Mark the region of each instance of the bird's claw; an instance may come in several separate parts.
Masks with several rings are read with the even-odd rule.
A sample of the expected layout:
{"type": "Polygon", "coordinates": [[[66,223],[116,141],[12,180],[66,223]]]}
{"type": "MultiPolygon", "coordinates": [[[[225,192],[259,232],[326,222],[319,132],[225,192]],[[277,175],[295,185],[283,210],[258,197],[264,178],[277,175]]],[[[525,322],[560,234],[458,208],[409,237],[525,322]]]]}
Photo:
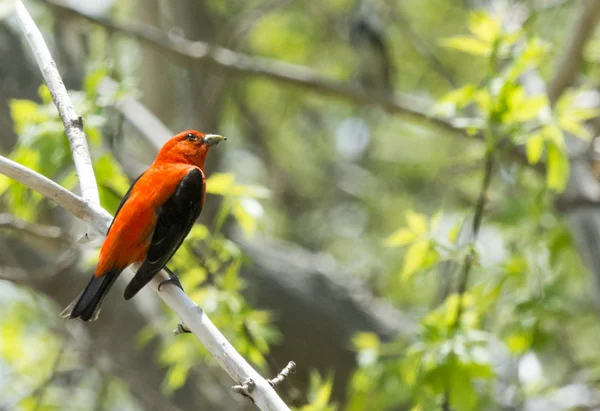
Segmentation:
{"type": "Polygon", "coordinates": [[[181,321],[177,326],[177,328],[173,330],[173,334],[177,335],[185,333],[192,333],[181,321]]]}
{"type": "Polygon", "coordinates": [[[162,281],[158,286],[158,291],[161,291],[162,286],[166,284],[172,284],[176,286],[182,290],[183,292],[183,287],[177,276],[173,274],[174,275],[170,275],[170,278],[167,280],[162,281]]]}

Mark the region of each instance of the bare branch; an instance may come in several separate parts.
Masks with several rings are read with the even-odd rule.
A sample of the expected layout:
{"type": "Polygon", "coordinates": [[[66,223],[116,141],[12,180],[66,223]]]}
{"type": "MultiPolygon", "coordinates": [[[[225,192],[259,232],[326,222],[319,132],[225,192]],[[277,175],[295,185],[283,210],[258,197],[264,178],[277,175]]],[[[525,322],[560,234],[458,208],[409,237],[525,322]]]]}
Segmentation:
{"type": "MultiPolygon", "coordinates": [[[[17,3],[16,16],[32,48],[61,115],[70,142],[84,197],[79,197],[45,177],[10,160],[0,156],[0,172],[30,187],[54,201],[91,225],[100,233],[105,234],[112,219],[109,213],[99,206],[97,186],[86,141],[82,128],[82,118],[76,115],[60,76],[40,33],[21,1],[17,3]]],[[[253,389],[250,396],[255,404],[262,410],[288,410],[288,408],[267,381],[255,371],[224,337],[200,308],[178,287],[164,287],[159,293],[158,288],[161,282],[169,278],[165,272],[160,272],[150,283],[151,288],[156,291],[162,300],[177,313],[186,326],[200,341],[220,364],[236,382],[253,381],[253,389]]],[[[132,275],[131,268],[127,274],[132,275]]]]}
{"type": "Polygon", "coordinates": [[[5,175],[36,191],[46,197],[54,201],[69,211],[77,217],[88,223],[104,235],[109,227],[112,218],[108,212],[98,206],[86,202],[83,198],[76,195],[46,177],[31,170],[7,158],[0,156],[0,173],[5,175]]]}
{"type": "Polygon", "coordinates": [[[323,76],[310,68],[267,58],[255,57],[203,42],[178,38],[174,39],[166,35],[160,30],[147,25],[136,23],[120,23],[107,19],[94,17],[69,7],[56,0],[44,0],[45,3],[62,12],[76,16],[103,27],[110,32],[133,37],[142,43],[158,49],[177,60],[192,61],[205,61],[229,72],[265,78],[286,84],[298,86],[323,94],[345,99],[356,104],[367,105],[376,105],[390,113],[405,116],[415,120],[428,122],[450,132],[467,136],[465,131],[442,119],[434,118],[427,114],[426,103],[418,101],[416,97],[391,97],[383,93],[370,92],[323,76]]]}
{"type": "MultiPolygon", "coordinates": [[[[251,395],[252,399],[261,410],[287,410],[288,408],[269,384],[259,373],[255,371],[224,337],[200,308],[181,290],[177,287],[163,287],[159,293],[158,285],[169,277],[166,273],[162,272],[150,282],[150,286],[169,307],[177,313],[186,326],[200,341],[235,381],[240,382],[252,380],[256,386],[251,395]]],[[[97,229],[101,233],[105,234],[112,218],[109,213],[99,207],[90,205],[80,197],[72,193],[45,177],[12,161],[0,156],[0,172],[32,188],[41,194],[54,200],[58,204],[97,229]]],[[[131,277],[133,273],[130,268],[126,273],[131,277]]]]}
{"type": "MultiPolygon", "coordinates": [[[[348,85],[344,82],[325,77],[310,68],[267,58],[254,57],[199,41],[190,41],[183,38],[172,39],[160,30],[144,24],[128,23],[120,23],[107,19],[94,17],[69,7],[56,0],[43,0],[46,4],[64,13],[79,17],[103,27],[109,32],[132,37],[173,57],[175,61],[205,61],[227,71],[244,75],[260,77],[285,84],[302,87],[320,94],[340,98],[355,104],[377,106],[391,114],[397,115],[434,126],[447,133],[464,138],[483,140],[483,135],[470,136],[460,125],[447,120],[433,117],[428,114],[429,106],[415,97],[402,96],[396,97],[383,93],[377,93],[348,85]]],[[[518,147],[511,145],[506,148],[509,155],[521,164],[530,166],[524,151],[518,147]]],[[[132,100],[127,100],[119,109],[123,111],[140,109],[132,100]]],[[[152,128],[140,121],[135,126],[142,129],[152,128]]],[[[543,163],[531,167],[540,172],[544,172],[543,163]]]]}
{"type": "Polygon", "coordinates": [[[22,2],[17,1],[14,15],[21,29],[31,48],[53,100],[59,112],[71,149],[76,170],[79,178],[79,182],[83,198],[96,205],[100,205],[98,190],[86,139],[83,129],[83,122],[82,117],[78,115],[73,105],[52,57],[41,33],[22,2]]]}
{"type": "Polygon", "coordinates": [[[558,62],[555,73],[548,87],[548,94],[550,102],[554,104],[566,88],[572,85],[581,67],[583,55],[583,50],[588,41],[592,36],[597,25],[600,20],[600,1],[594,0],[585,0],[582,5],[579,17],[573,26],[573,30],[564,53],[558,62]]]}
{"type": "Polygon", "coordinates": [[[25,220],[20,219],[9,213],[0,213],[0,228],[5,228],[22,231],[31,235],[38,237],[53,239],[59,239],[63,238],[63,232],[59,227],[32,223],[25,220]]]}
{"type": "Polygon", "coordinates": [[[290,361],[287,365],[275,378],[268,380],[268,381],[273,387],[283,382],[289,375],[290,374],[294,373],[296,369],[296,364],[292,361],[290,361]]]}

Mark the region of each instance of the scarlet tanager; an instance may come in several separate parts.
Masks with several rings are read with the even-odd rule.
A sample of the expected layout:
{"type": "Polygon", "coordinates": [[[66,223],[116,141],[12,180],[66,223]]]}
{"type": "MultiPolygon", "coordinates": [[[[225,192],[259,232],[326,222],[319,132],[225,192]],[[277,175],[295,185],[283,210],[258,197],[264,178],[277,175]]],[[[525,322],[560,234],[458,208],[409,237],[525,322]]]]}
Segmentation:
{"type": "MultiPolygon", "coordinates": [[[[109,229],[99,255],[99,261],[93,276],[84,290],[60,315],[66,318],[80,318],[84,321],[96,320],[102,301],[121,272],[132,263],[142,263],[137,272],[125,289],[124,298],[128,301],[161,270],[178,249],[190,231],[204,204],[206,183],[203,168],[209,148],[227,139],[219,135],[205,134],[192,130],[179,133],[169,140],[161,149],[152,165],[135,181],[123,198],[109,229]]],[[[172,282],[181,287],[175,275],[170,272],[172,282]]]]}

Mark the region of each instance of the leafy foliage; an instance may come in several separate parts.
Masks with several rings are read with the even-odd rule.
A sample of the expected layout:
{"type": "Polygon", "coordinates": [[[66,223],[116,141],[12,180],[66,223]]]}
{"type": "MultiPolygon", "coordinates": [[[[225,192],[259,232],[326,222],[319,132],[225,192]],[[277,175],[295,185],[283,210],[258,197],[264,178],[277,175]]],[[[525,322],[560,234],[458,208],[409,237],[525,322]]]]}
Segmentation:
{"type": "MultiPolygon", "coordinates": [[[[208,183],[210,193],[219,196],[220,208],[210,225],[197,225],[172,262],[185,287],[242,354],[268,374],[265,359],[276,341],[290,342],[271,325],[276,315],[252,308],[240,295],[245,285],[238,272],[248,260],[220,231],[231,218],[249,235],[258,230],[308,248],[365,282],[365,287],[403,313],[416,330],[401,324],[399,336],[384,338],[366,331],[335,343],[335,348],[353,346],[357,365],[348,382],[346,400],[341,402],[335,388],[343,373],[312,371],[307,392],[297,408],[303,410],[493,410],[501,408],[528,409],[532,402],[568,397],[564,392],[583,385],[591,394],[598,395],[598,354],[594,344],[600,332],[589,279],[570,233],[554,206],[554,195],[564,190],[569,177],[568,138],[591,139],[585,123],[599,113],[586,103],[587,87],[596,87],[598,42],[590,42],[580,78],[585,88],[568,90],[552,102],[542,89],[531,91],[531,75],[546,81],[555,66],[555,54],[563,49],[578,2],[562,2],[558,9],[542,10],[517,30],[505,14],[468,13],[462,2],[442,0],[408,0],[404,2],[370,1],[383,19],[389,56],[394,64],[394,91],[437,100],[432,112],[474,138],[460,140],[427,122],[392,116],[374,107],[358,108],[346,102],[260,78],[229,76],[218,129],[237,137],[221,160],[226,173],[212,173],[208,183]],[[476,243],[470,237],[473,205],[481,194],[485,200],[482,230],[476,243]],[[492,152],[495,162],[491,189],[481,193],[482,159],[492,152]],[[465,293],[457,292],[467,256],[474,261],[465,293]]],[[[347,40],[346,26],[356,3],[345,0],[275,4],[212,0],[205,3],[216,25],[247,40],[239,43],[240,51],[305,65],[342,81],[354,82],[362,56],[347,40]]],[[[34,391],[44,383],[65,337],[63,324],[54,322],[57,309],[41,298],[25,300],[5,303],[0,324],[0,364],[9,371],[10,384],[2,384],[3,396],[23,409],[59,409],[66,390],[54,383],[40,402],[34,391]]],[[[130,182],[103,143],[104,101],[98,98],[97,87],[108,70],[126,82],[143,83],[136,45],[92,32],[94,58],[114,64],[88,75],[80,92],[72,92],[78,110],[84,115],[103,205],[113,212],[130,182]]],[[[41,103],[14,99],[10,105],[20,139],[11,157],[74,190],[78,188],[63,130],[45,88],[40,88],[41,103]]],[[[178,319],[166,312],[164,324],[150,324],[139,336],[139,347],[156,338],[164,348],[156,361],[169,371],[162,387],[165,396],[174,394],[201,366],[213,365],[204,349],[190,339],[175,338],[158,330],[169,330],[178,319]]],[[[15,183],[0,177],[0,206],[28,220],[45,222],[49,203],[15,183]]],[[[62,358],[60,369],[74,374],[73,409],[95,397],[100,377],[78,349],[62,358]],[[80,375],[73,364],[85,364],[90,370],[80,375]]],[[[128,386],[111,377],[108,384],[111,394],[104,404],[109,409],[141,408],[131,403],[128,386]]],[[[169,67],[169,75],[142,91],[150,95],[182,87],[181,67],[169,67]]],[[[190,97],[178,90],[176,103],[164,97],[161,107],[178,111],[174,124],[189,120],[190,97]]],[[[133,14],[118,2],[116,15],[133,14]]],[[[534,7],[538,2],[509,2],[520,7],[534,7]]],[[[14,291],[21,298],[28,292],[14,291]]]]}
{"type": "MultiPolygon", "coordinates": [[[[212,234],[206,226],[197,224],[169,265],[179,275],[192,299],[201,305],[220,329],[224,330],[228,338],[235,342],[239,352],[259,367],[266,367],[265,356],[269,351],[269,346],[280,337],[271,325],[269,312],[252,309],[240,294],[245,285],[237,273],[245,260],[237,246],[218,232],[228,216],[233,216],[247,235],[253,235],[258,227],[263,208],[257,200],[267,197],[270,193],[263,186],[238,184],[233,173],[213,173],[207,181],[207,193],[222,196],[223,200],[212,234]]],[[[11,108],[16,130],[20,137],[18,144],[10,155],[14,160],[57,181],[70,189],[76,189],[77,183],[69,147],[62,124],[46,87],[40,87],[41,104],[27,100],[12,100],[11,108]]],[[[100,193],[101,204],[113,214],[130,184],[113,155],[101,146],[101,127],[104,121],[103,106],[107,101],[99,102],[96,90],[105,74],[105,70],[96,70],[85,79],[85,92],[71,92],[71,96],[77,108],[86,119],[85,131],[89,143],[100,193]]],[[[54,370],[40,372],[38,361],[49,367],[57,351],[50,346],[56,346],[59,339],[45,323],[37,324],[42,334],[34,339],[40,344],[48,344],[47,349],[42,350],[33,346],[26,348],[24,341],[33,338],[25,329],[30,322],[15,311],[0,325],[5,336],[0,345],[0,354],[22,378],[30,374],[36,377],[35,383],[41,383],[54,370]],[[29,358],[34,353],[39,357],[29,358]]],[[[210,362],[210,355],[195,341],[162,337],[164,350],[158,361],[169,369],[162,389],[167,395],[183,385],[191,368],[198,364],[210,362]]],[[[15,215],[34,221],[42,198],[18,183],[0,176],[0,198],[15,215]]],[[[140,346],[158,336],[152,327],[148,327],[140,336],[140,346]]],[[[179,320],[169,311],[169,321],[174,324],[179,320]]],[[[31,401],[33,407],[37,403],[33,397],[25,397],[22,401],[31,401]]],[[[20,305],[32,312],[37,312],[36,307],[20,305]]]]}

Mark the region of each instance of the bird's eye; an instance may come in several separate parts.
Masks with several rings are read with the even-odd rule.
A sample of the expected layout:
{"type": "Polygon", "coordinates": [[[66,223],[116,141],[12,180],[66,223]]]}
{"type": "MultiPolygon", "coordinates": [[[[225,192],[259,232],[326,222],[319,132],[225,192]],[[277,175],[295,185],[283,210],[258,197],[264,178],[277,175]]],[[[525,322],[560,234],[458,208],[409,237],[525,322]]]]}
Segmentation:
{"type": "Polygon", "coordinates": [[[196,135],[192,133],[188,133],[186,137],[188,140],[193,141],[197,140],[197,136],[196,135]]]}

